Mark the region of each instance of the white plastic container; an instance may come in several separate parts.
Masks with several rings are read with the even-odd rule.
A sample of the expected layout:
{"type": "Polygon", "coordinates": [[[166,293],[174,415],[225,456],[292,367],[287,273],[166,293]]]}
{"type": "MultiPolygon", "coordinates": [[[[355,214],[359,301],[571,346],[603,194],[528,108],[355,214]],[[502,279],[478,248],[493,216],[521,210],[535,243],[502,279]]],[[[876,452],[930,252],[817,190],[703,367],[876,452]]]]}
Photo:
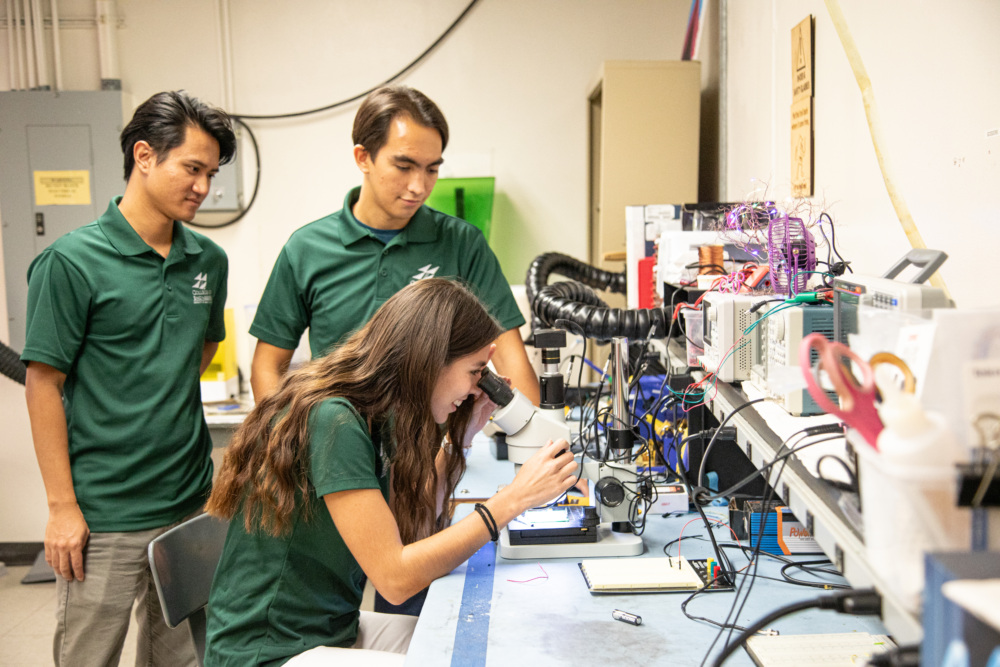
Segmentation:
{"type": "Polygon", "coordinates": [[[683,308],[680,312],[684,319],[684,329],[686,336],[686,346],[687,362],[689,367],[695,367],[699,366],[698,357],[704,354],[703,317],[702,311],[693,309],[683,308]]]}
{"type": "Polygon", "coordinates": [[[885,584],[911,612],[919,612],[924,582],[924,555],[928,551],[970,548],[971,517],[968,509],[956,507],[957,493],[955,463],[957,447],[941,416],[923,411],[914,396],[897,394],[888,397],[880,411],[885,427],[878,439],[878,452],[866,445],[861,438],[852,438],[859,456],[859,477],[865,542],[869,563],[885,584]]]}

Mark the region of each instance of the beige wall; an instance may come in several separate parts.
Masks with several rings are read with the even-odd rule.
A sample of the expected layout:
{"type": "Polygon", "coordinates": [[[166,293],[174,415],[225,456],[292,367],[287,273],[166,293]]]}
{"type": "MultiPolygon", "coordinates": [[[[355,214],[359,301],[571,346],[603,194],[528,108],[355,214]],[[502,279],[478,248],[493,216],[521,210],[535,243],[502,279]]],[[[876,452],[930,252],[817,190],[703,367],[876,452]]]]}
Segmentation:
{"type": "MultiPolygon", "coordinates": [[[[1000,296],[991,279],[1000,237],[1000,134],[986,135],[1000,128],[1000,88],[993,83],[1000,68],[1000,4],[992,0],[967,0],[944,4],[927,0],[838,0],[869,76],[881,120],[883,153],[891,165],[891,175],[928,247],[945,250],[950,256],[941,273],[959,307],[1000,304],[1000,296]]],[[[728,89],[727,198],[740,200],[757,187],[754,178],[767,183],[770,196],[780,200],[788,197],[790,168],[789,109],[791,102],[791,29],[809,14],[815,15],[815,206],[825,206],[837,223],[837,244],[858,272],[879,275],[909,249],[880,172],[859,89],[824,1],[741,0],[728,3],[728,89]]]]}
{"type": "MultiPolygon", "coordinates": [[[[509,281],[520,284],[531,258],[553,249],[583,258],[587,253],[587,95],[603,59],[679,59],[690,5],[689,0],[545,0],[482,0],[448,39],[401,81],[427,92],[447,114],[452,134],[442,175],[470,176],[487,169],[497,180],[492,240],[509,281]]],[[[118,0],[120,70],[124,88],[137,102],[160,90],[183,88],[208,101],[248,114],[289,112],[321,106],[370,88],[396,72],[424,50],[464,8],[467,0],[299,0],[282,4],[267,0],[171,0],[118,0]],[[229,10],[233,67],[228,72],[220,29],[223,7],[229,10]]],[[[256,303],[280,247],[295,228],[339,208],[348,189],[361,181],[350,156],[350,129],[357,104],[304,119],[252,122],[261,147],[263,177],[257,203],[240,224],[208,234],[228,251],[231,265],[229,306],[236,312],[241,367],[247,372],[251,346],[244,309],[256,303]]],[[[44,523],[44,501],[33,460],[25,410],[17,387],[1,377],[5,438],[0,470],[0,542],[41,540],[44,523]]],[[[80,20],[61,34],[66,89],[95,89],[99,80],[92,0],[60,0],[60,17],[80,20]]],[[[712,58],[711,34],[705,33],[702,59],[712,58]]],[[[252,183],[252,158],[244,156],[248,193],[252,183]]],[[[6,63],[0,69],[0,90],[8,86],[6,63]]],[[[0,53],[7,53],[6,32],[0,29],[0,53]]]]}

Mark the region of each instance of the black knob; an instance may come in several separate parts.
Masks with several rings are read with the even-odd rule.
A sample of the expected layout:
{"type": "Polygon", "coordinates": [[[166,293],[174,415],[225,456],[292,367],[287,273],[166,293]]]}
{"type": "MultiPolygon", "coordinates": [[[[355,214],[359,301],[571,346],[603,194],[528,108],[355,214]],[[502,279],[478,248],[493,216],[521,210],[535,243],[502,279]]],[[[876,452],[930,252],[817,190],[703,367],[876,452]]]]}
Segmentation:
{"type": "Polygon", "coordinates": [[[624,501],[625,497],[624,485],[618,479],[608,476],[600,479],[595,485],[595,493],[599,502],[604,506],[613,508],[618,506],[624,501]]]}

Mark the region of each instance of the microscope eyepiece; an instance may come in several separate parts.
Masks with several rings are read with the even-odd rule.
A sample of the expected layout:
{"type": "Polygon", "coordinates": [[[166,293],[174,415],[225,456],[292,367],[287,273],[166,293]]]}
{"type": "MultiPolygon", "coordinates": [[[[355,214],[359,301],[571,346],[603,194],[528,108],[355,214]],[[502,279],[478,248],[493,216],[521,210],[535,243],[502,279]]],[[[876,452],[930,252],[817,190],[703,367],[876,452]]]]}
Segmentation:
{"type": "Polygon", "coordinates": [[[492,401],[502,408],[507,405],[514,399],[514,392],[504,379],[495,374],[488,368],[484,368],[481,379],[477,384],[492,401]]]}

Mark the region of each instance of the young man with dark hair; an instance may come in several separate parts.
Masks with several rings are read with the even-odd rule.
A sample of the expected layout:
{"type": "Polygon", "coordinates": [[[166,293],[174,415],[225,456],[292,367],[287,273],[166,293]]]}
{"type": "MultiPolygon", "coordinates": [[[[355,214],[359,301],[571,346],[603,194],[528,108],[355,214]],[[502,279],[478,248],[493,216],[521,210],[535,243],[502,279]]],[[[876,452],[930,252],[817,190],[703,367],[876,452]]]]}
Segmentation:
{"type": "Polygon", "coordinates": [[[479,230],[464,221],[422,206],[435,185],[449,136],[447,122],[437,105],[419,91],[403,86],[385,86],[369,94],[356,114],[353,130],[354,159],[363,176],[361,187],[350,190],[340,211],[309,224],[294,232],[280,253],[263,294],[250,333],[258,339],[252,363],[251,385],[258,401],[276,389],[306,328],[313,358],[320,356],[367,322],[381,304],[407,284],[428,277],[460,278],[478,296],[506,330],[497,340],[493,360],[497,370],[537,404],[539,397],[538,383],[517,330],[524,322],[498,261],[479,230]]]}
{"type": "Polygon", "coordinates": [[[55,665],[117,665],[134,605],[139,629],[138,662],[150,665],[195,665],[195,651],[186,628],[170,629],[165,625],[145,552],[152,539],[202,509],[212,483],[211,442],[201,405],[199,378],[225,336],[223,313],[227,291],[228,261],[222,249],[207,238],[185,228],[209,192],[211,177],[235,155],[235,138],[228,115],[180,92],[165,92],[142,103],[121,135],[127,186],[99,219],[59,238],[30,265],[26,345],[21,359],[27,363],[26,393],[33,438],[50,510],[45,535],[45,558],[57,573],[57,625],[54,642],[55,665]]]}

